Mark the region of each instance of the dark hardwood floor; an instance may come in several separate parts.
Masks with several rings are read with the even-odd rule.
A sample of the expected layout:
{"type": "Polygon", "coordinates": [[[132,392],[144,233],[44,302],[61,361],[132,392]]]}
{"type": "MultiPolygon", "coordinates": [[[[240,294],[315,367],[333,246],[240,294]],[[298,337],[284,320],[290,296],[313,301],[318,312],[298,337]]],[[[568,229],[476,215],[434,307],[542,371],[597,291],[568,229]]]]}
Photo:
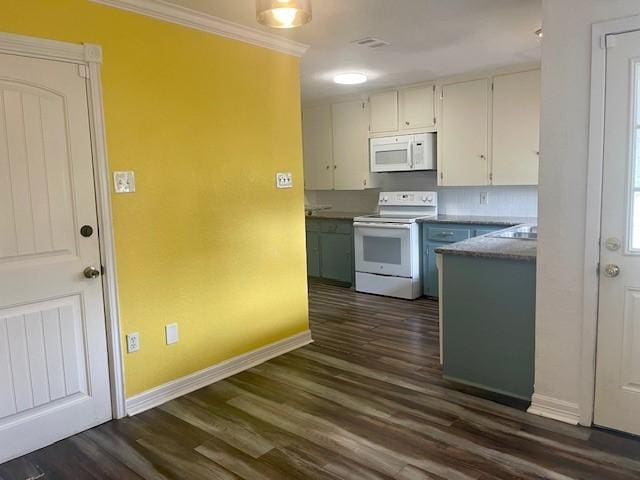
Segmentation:
{"type": "Polygon", "coordinates": [[[313,344],[137,416],[111,422],[0,466],[0,479],[233,479],[485,479],[640,479],[640,440],[595,429],[578,428],[527,414],[522,410],[473,395],[471,390],[443,381],[438,360],[437,303],[423,299],[411,302],[359,294],[345,288],[314,283],[310,287],[310,304],[313,344]]]}

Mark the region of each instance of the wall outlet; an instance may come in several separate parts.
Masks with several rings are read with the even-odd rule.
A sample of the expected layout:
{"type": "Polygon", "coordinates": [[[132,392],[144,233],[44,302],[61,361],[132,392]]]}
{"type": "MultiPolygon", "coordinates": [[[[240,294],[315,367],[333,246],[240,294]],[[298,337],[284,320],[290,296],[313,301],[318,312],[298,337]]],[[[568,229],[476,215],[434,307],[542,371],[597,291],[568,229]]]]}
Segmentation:
{"type": "Polygon", "coordinates": [[[489,197],[489,193],[487,192],[480,192],[480,204],[483,205],[487,205],[488,203],[489,197]]]}
{"type": "Polygon", "coordinates": [[[115,193],[135,193],[135,175],[133,171],[117,171],[113,173],[114,181],[114,185],[115,193]]]}
{"type": "Polygon", "coordinates": [[[276,184],[277,188],[293,188],[292,173],[290,172],[285,172],[283,173],[276,173],[276,184]]]}
{"type": "Polygon", "coordinates": [[[131,333],[126,335],[127,347],[127,351],[128,353],[132,353],[137,352],[140,348],[140,342],[139,333],[135,332],[136,333],[131,333]]]}
{"type": "Polygon", "coordinates": [[[172,324],[166,325],[165,329],[166,337],[166,344],[169,345],[176,343],[179,341],[178,323],[174,323],[172,324]]]}

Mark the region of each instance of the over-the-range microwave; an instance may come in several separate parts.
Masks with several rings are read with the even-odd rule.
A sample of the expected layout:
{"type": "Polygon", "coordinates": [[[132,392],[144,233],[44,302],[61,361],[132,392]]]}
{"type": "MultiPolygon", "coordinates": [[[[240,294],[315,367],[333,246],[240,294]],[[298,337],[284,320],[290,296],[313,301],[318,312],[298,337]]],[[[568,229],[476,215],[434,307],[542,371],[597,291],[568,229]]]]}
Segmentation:
{"type": "Polygon", "coordinates": [[[436,133],[430,133],[420,134],[393,136],[370,139],[370,164],[371,172],[391,172],[425,170],[436,170],[436,133]]]}

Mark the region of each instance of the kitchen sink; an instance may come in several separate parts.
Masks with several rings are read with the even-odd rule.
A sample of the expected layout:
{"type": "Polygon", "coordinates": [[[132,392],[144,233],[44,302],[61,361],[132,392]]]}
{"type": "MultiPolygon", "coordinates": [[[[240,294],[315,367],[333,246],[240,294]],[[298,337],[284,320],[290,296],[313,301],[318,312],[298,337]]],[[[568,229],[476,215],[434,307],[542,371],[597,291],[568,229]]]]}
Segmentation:
{"type": "Polygon", "coordinates": [[[537,240],[538,236],[538,229],[537,225],[520,225],[515,227],[514,227],[491,234],[489,236],[495,238],[520,239],[521,240],[537,240]]]}

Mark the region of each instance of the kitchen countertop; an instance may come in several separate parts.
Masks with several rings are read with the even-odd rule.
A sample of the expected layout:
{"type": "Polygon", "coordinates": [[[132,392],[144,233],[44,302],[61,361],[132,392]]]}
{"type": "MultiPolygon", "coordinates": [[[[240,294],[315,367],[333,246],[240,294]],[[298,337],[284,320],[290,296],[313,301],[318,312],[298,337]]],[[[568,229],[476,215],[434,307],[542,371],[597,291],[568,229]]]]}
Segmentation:
{"type": "Polygon", "coordinates": [[[371,214],[371,212],[342,212],[336,211],[327,210],[315,212],[311,215],[306,215],[306,218],[315,219],[342,220],[352,220],[357,217],[371,214]]]}
{"type": "Polygon", "coordinates": [[[537,255],[537,241],[533,240],[528,240],[504,238],[496,238],[488,235],[484,235],[435,249],[436,253],[443,254],[458,255],[485,258],[492,258],[535,262],[537,255]]]}
{"type": "Polygon", "coordinates": [[[478,224],[502,226],[507,227],[522,224],[537,224],[537,218],[533,217],[513,217],[491,216],[479,216],[449,215],[443,214],[433,218],[425,218],[417,221],[420,223],[440,223],[463,224],[478,224]]]}

